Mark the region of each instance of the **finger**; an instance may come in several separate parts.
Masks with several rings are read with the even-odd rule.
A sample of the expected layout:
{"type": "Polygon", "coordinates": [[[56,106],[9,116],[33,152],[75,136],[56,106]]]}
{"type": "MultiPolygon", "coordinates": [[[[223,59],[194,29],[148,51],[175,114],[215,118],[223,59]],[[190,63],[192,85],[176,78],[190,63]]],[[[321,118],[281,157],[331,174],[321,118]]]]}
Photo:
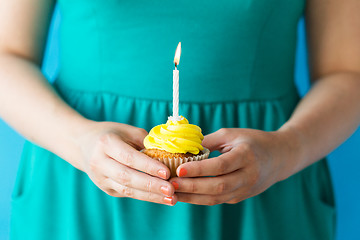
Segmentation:
{"type": "MultiPolygon", "coordinates": [[[[208,194],[199,194],[185,193],[177,192],[176,194],[178,202],[184,202],[193,204],[204,205],[214,205],[224,203],[228,203],[233,204],[237,203],[246,199],[257,195],[266,190],[266,188],[261,191],[257,191],[254,187],[254,185],[250,178],[245,176],[243,179],[244,183],[240,184],[238,188],[233,191],[223,194],[214,195],[208,194]]],[[[242,173],[246,176],[248,174],[242,173]]]]}
{"type": "Polygon", "coordinates": [[[229,201],[234,198],[233,193],[231,193],[224,195],[209,195],[197,194],[181,193],[177,193],[177,201],[180,202],[184,202],[199,205],[208,205],[210,206],[224,203],[229,201]]]}
{"type": "Polygon", "coordinates": [[[213,176],[217,176],[230,173],[239,169],[247,165],[247,159],[242,156],[240,149],[236,148],[219,156],[214,158],[207,159],[200,161],[196,161],[185,163],[181,165],[177,168],[177,175],[180,177],[190,177],[213,176]]]}
{"type": "Polygon", "coordinates": [[[252,197],[250,196],[248,197],[240,197],[236,198],[236,197],[224,203],[229,204],[236,204],[246,199],[252,197]]]}
{"type": "Polygon", "coordinates": [[[176,187],[176,192],[214,195],[226,194],[227,193],[232,192],[239,188],[245,184],[245,179],[246,175],[241,169],[232,173],[224,175],[217,177],[190,178],[171,178],[170,183],[176,187]]]}
{"type": "Polygon", "coordinates": [[[143,191],[122,185],[108,178],[106,181],[106,184],[110,190],[107,191],[108,194],[115,197],[126,197],[151,202],[163,204],[172,206],[176,204],[178,200],[177,201],[177,196],[173,195],[175,196],[169,197],[170,196],[165,197],[162,195],[150,192],[143,191]]]}
{"type": "Polygon", "coordinates": [[[210,151],[221,150],[225,147],[226,143],[229,141],[229,137],[230,137],[229,133],[231,130],[232,129],[222,128],[215,132],[204,136],[204,138],[202,142],[202,145],[210,150],[210,151]]]}
{"type": "Polygon", "coordinates": [[[147,174],[137,171],[119,163],[112,159],[108,158],[102,162],[100,167],[102,172],[105,173],[105,176],[122,185],[130,188],[134,188],[143,191],[157,194],[166,196],[170,196],[174,195],[175,190],[173,185],[167,181],[161,179],[156,177],[151,176],[147,174]]]}
{"type": "MultiPolygon", "coordinates": [[[[231,204],[235,204],[247,199],[255,196],[261,193],[262,193],[262,191],[260,192],[255,193],[253,192],[248,192],[250,191],[246,192],[244,189],[240,190],[240,189],[236,192],[241,192],[241,194],[233,194],[237,196],[232,199],[224,203],[231,204]]],[[[266,190],[265,188],[264,192],[266,190]]]]}
{"type": "Polygon", "coordinates": [[[143,143],[144,139],[148,134],[148,132],[144,129],[131,126],[128,126],[132,128],[127,132],[126,141],[128,144],[132,146],[138,150],[144,149],[145,148],[143,143]]]}
{"type": "Polygon", "coordinates": [[[159,177],[167,180],[170,176],[170,172],[169,168],[159,161],[151,158],[144,154],[138,151],[124,142],[118,135],[114,134],[110,134],[106,139],[104,146],[105,153],[110,157],[119,162],[129,167],[149,174],[153,176],[159,177]]]}

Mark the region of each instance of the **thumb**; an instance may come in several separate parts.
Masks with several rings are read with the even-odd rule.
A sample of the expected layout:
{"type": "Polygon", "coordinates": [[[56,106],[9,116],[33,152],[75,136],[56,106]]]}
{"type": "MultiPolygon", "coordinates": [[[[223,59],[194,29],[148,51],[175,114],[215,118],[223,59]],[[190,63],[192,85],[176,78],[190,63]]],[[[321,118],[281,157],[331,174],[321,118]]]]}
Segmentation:
{"type": "Polygon", "coordinates": [[[222,128],[213,133],[209,134],[205,136],[202,142],[202,145],[210,150],[210,151],[221,150],[226,142],[226,133],[227,129],[222,128]]]}
{"type": "Polygon", "coordinates": [[[134,127],[131,130],[131,135],[128,135],[128,144],[132,145],[135,148],[139,150],[143,149],[144,148],[144,144],[143,143],[144,139],[148,134],[148,133],[145,129],[134,127]]]}

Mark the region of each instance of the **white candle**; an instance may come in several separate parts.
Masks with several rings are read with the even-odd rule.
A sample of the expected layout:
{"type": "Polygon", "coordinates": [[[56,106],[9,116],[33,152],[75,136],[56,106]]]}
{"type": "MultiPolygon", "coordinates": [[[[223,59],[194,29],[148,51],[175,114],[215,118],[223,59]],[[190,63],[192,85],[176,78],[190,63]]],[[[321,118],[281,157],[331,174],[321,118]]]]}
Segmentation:
{"type": "Polygon", "coordinates": [[[179,66],[181,51],[181,42],[179,42],[179,43],[176,50],[174,59],[175,69],[174,71],[173,69],[173,118],[175,121],[179,121],[181,120],[179,116],[179,72],[177,69],[178,64],[179,66]]]}

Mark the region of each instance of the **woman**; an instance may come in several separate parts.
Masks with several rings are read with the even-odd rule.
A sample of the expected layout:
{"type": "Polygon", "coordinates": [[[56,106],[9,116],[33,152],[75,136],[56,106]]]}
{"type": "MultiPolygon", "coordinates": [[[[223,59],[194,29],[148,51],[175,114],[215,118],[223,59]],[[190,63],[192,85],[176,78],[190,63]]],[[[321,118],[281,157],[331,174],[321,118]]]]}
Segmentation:
{"type": "Polygon", "coordinates": [[[147,2],[58,0],[63,20],[61,24],[60,72],[54,86],[49,85],[40,70],[47,32],[55,1],[35,0],[31,1],[15,0],[9,2],[2,0],[0,19],[0,84],[0,115],[30,141],[25,145],[13,198],[11,239],[263,239],[334,239],[334,205],[330,178],[325,160],[319,160],[341,143],[356,129],[360,121],[360,18],[356,11],[360,4],[357,0],[341,1],[332,0],[264,1],[173,1],[147,2]],[[164,122],[171,112],[171,75],[173,51],[178,41],[183,42],[183,53],[180,66],[180,113],[202,128],[206,135],[203,145],[213,151],[218,150],[222,155],[204,161],[184,164],[177,171],[179,177],[169,179],[170,172],[167,167],[139,152],[143,145],[142,141],[151,127],[164,122]],[[305,11],[313,88],[300,103],[293,80],[297,22],[305,11]]]}

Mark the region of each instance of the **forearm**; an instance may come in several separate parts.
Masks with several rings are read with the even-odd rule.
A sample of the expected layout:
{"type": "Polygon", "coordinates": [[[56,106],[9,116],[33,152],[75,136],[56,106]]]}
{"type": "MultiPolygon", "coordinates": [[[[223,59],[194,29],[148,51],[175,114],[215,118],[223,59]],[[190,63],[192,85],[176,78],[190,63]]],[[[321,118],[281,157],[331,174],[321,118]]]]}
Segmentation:
{"type": "Polygon", "coordinates": [[[71,161],[74,166],[78,165],[74,156],[68,156],[73,148],[77,146],[76,142],[78,137],[85,129],[87,120],[67,105],[55,92],[42,74],[38,66],[29,61],[15,55],[5,53],[0,55],[0,116],[16,130],[29,140],[36,143],[62,157],[71,161]]]}
{"type": "Polygon", "coordinates": [[[279,130],[280,133],[284,133],[288,138],[287,144],[292,146],[288,149],[292,149],[291,158],[285,161],[289,161],[287,172],[288,176],[284,176],[285,178],[297,172],[327,155],[349,137],[357,128],[360,122],[360,75],[355,73],[347,72],[342,73],[338,72],[324,77],[316,82],[308,94],[304,97],[295,110],[289,121],[282,126],[279,130]]]}

